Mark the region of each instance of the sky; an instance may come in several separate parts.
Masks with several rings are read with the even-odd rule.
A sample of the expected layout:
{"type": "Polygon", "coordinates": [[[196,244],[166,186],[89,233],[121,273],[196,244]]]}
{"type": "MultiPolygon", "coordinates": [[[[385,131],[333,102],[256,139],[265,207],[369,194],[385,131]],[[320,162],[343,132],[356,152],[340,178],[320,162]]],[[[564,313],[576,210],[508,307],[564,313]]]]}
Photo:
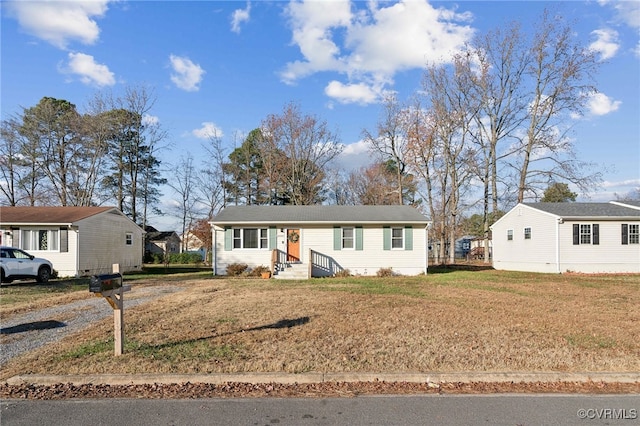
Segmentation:
{"type": "MultiPolygon", "coordinates": [[[[38,103],[45,96],[68,100],[82,109],[96,92],[122,94],[125,88],[143,85],[153,90],[156,101],[148,119],[156,120],[168,132],[167,147],[159,155],[166,167],[190,153],[198,164],[204,156],[202,145],[215,133],[229,151],[270,114],[280,114],[287,103],[296,102],[303,113],[324,120],[346,147],[337,162],[345,170],[366,165],[372,158],[362,140],[362,130],[374,130],[380,116],[382,95],[392,90],[401,101],[418,91],[426,63],[441,63],[476,35],[500,28],[517,19],[528,32],[546,7],[572,24],[575,37],[597,54],[601,65],[596,79],[598,91],[589,101],[585,114],[575,119],[572,135],[580,160],[596,163],[604,171],[602,187],[590,194],[580,194],[580,201],[607,201],[640,187],[640,1],[429,1],[425,0],[383,1],[313,0],[307,1],[36,1],[1,1],[0,105],[2,120],[38,103]]],[[[159,228],[178,227],[176,218],[166,217],[149,220],[159,228]]],[[[161,208],[168,210],[175,196],[165,187],[161,208]]]]}

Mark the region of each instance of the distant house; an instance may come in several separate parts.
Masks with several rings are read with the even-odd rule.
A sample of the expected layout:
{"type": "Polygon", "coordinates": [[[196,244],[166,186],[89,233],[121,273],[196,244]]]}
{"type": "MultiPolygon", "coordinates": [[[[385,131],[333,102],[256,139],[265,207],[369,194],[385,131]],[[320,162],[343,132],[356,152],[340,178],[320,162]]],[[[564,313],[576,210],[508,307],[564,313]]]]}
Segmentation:
{"type": "Polygon", "coordinates": [[[294,277],[302,278],[330,276],[347,269],[351,274],[374,275],[382,268],[391,268],[394,273],[406,275],[415,275],[427,272],[427,228],[431,222],[415,208],[408,206],[319,206],[233,206],[225,208],[212,220],[213,252],[213,266],[215,274],[225,274],[228,266],[235,263],[246,263],[250,268],[269,266],[277,278],[294,277]]]}
{"type": "Polygon", "coordinates": [[[596,273],[640,273],[640,202],[578,203],[520,203],[501,218],[492,226],[493,266],[497,269],[557,273],[569,272],[596,273]]]}
{"type": "Polygon", "coordinates": [[[145,251],[145,257],[156,255],[163,256],[181,252],[181,240],[175,231],[159,231],[150,226],[146,226],[145,251]]]}
{"type": "Polygon", "coordinates": [[[143,244],[143,230],[115,207],[0,207],[0,244],[17,247],[37,256],[49,259],[60,277],[78,277],[112,272],[112,264],[119,264],[121,272],[140,270],[142,266],[143,244]]]}

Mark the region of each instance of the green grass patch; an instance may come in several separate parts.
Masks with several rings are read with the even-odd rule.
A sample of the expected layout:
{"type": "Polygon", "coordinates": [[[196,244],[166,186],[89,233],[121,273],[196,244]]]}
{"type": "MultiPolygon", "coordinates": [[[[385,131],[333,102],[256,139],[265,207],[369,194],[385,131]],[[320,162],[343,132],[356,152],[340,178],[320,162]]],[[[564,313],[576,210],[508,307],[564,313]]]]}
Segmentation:
{"type": "Polygon", "coordinates": [[[89,356],[107,352],[114,353],[114,341],[112,337],[111,339],[104,341],[104,340],[96,342],[89,342],[74,348],[56,358],[61,361],[83,358],[89,356]]]}
{"type": "Polygon", "coordinates": [[[0,306],[31,302],[54,295],[67,293],[84,290],[88,292],[89,284],[89,278],[83,278],[79,279],[55,280],[43,284],[32,282],[16,282],[0,286],[0,306]]]}
{"type": "Polygon", "coordinates": [[[571,345],[579,348],[588,350],[597,349],[606,349],[613,348],[617,346],[616,340],[610,338],[597,335],[585,334],[571,334],[564,337],[567,342],[571,345]]]}
{"type": "Polygon", "coordinates": [[[128,353],[135,353],[145,358],[171,363],[177,363],[185,360],[194,361],[209,361],[214,359],[223,360],[232,360],[239,354],[240,349],[232,345],[214,345],[207,339],[195,339],[197,340],[180,341],[156,345],[131,341],[125,344],[125,351],[128,353]]]}

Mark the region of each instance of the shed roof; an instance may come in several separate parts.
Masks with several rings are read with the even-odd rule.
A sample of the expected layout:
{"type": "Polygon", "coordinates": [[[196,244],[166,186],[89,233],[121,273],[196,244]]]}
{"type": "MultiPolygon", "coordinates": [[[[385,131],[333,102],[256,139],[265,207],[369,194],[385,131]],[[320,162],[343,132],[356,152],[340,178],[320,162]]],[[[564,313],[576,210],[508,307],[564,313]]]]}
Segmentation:
{"type": "Polygon", "coordinates": [[[628,217],[640,218],[640,210],[630,207],[610,202],[606,203],[602,202],[595,203],[581,202],[560,202],[556,203],[544,202],[536,203],[523,203],[523,205],[561,217],[566,218],[630,218],[628,217]]]}
{"type": "Polygon", "coordinates": [[[4,206],[0,208],[0,223],[7,224],[70,224],[89,217],[112,210],[118,213],[121,213],[114,207],[88,207],[66,206],[4,206]]]}
{"type": "Polygon", "coordinates": [[[327,205],[299,206],[230,206],[225,208],[212,220],[212,224],[221,225],[253,223],[267,224],[309,224],[313,223],[334,224],[359,224],[366,223],[387,224],[416,223],[425,225],[429,223],[428,219],[414,207],[403,205],[381,206],[361,205],[357,206],[327,205]]]}

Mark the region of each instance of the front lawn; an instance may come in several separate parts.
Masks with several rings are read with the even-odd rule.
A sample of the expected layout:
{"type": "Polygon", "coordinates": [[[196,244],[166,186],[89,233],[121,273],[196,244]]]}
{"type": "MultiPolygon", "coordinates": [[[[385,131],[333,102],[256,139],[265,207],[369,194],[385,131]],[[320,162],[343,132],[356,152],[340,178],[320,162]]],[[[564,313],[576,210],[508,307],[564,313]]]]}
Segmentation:
{"type": "MultiPolygon", "coordinates": [[[[181,279],[183,290],[125,311],[125,354],[117,358],[113,356],[113,322],[107,319],[77,334],[12,361],[3,368],[2,379],[19,374],[174,373],[252,372],[311,372],[548,371],[640,371],[640,275],[607,275],[537,274],[486,270],[470,271],[434,268],[428,276],[379,278],[334,278],[291,281],[252,279],[181,279]]],[[[153,277],[154,284],[160,282],[161,277],[153,277]]]]}

